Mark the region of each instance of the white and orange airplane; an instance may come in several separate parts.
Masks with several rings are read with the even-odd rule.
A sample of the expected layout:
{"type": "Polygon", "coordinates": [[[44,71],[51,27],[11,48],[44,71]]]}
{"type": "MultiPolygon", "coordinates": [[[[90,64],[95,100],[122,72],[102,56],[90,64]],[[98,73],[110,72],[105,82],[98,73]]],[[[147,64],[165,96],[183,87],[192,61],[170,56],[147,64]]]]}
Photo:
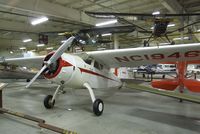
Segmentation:
{"type": "Polygon", "coordinates": [[[199,60],[200,56],[200,43],[192,44],[174,45],[158,47],[132,48],[124,49],[110,50],[87,52],[77,53],[71,54],[63,53],[72,43],[76,39],[73,35],[55,51],[50,53],[44,57],[44,56],[25,58],[17,58],[5,59],[2,61],[0,63],[5,63],[10,64],[21,65],[29,67],[41,67],[40,71],[36,74],[34,78],[28,83],[27,88],[35,81],[40,74],[43,74],[46,79],[54,82],[58,84],[58,87],[53,95],[47,95],[44,100],[44,106],[48,109],[53,108],[55,101],[58,92],[62,90],[65,86],[73,88],[84,88],[88,89],[93,105],[93,111],[96,116],[100,116],[103,112],[104,108],[104,102],[100,99],[96,99],[94,94],[93,89],[104,88],[117,87],[121,87],[122,83],[120,79],[111,71],[111,68],[128,67],[135,67],[140,65],[149,64],[153,64],[165,62],[188,61],[193,61],[199,60]]]}

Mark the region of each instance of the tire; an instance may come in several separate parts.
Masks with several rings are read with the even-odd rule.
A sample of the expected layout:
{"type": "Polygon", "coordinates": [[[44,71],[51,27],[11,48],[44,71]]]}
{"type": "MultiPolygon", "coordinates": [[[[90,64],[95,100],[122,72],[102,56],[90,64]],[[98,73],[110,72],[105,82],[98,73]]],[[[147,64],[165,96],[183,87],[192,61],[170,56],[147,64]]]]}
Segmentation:
{"type": "Polygon", "coordinates": [[[96,116],[100,116],[103,112],[104,108],[104,104],[102,100],[100,99],[96,99],[94,103],[93,104],[93,112],[96,116]]]}
{"type": "Polygon", "coordinates": [[[26,82],[30,82],[30,79],[26,79],[26,82]]]}
{"type": "Polygon", "coordinates": [[[52,104],[51,101],[53,97],[52,95],[47,95],[44,100],[44,105],[46,109],[50,109],[54,107],[55,101],[55,99],[52,104]]]}

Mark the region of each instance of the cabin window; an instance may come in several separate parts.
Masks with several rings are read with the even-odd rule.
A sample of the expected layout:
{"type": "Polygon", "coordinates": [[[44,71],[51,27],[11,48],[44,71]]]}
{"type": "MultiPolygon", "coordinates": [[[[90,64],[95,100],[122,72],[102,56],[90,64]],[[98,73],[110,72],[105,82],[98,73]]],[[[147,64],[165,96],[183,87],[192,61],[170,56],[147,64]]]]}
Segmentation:
{"type": "Polygon", "coordinates": [[[103,70],[103,65],[98,63],[96,60],[94,63],[94,67],[100,70],[103,70]]]}
{"type": "Polygon", "coordinates": [[[85,60],[84,59],[85,63],[86,63],[90,65],[91,65],[92,61],[92,58],[89,58],[85,60]]]}
{"type": "Polygon", "coordinates": [[[101,71],[102,69],[103,71],[103,65],[102,64],[98,64],[101,66],[99,66],[101,71]]]}
{"type": "Polygon", "coordinates": [[[96,60],[94,63],[94,67],[98,69],[100,69],[99,66],[99,64],[96,60]]]}

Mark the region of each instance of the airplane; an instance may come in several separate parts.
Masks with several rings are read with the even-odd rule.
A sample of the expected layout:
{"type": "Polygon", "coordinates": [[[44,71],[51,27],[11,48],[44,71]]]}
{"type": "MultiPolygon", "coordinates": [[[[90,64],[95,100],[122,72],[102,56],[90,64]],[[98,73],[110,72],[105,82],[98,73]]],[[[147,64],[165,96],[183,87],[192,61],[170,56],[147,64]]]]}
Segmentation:
{"type": "MultiPolygon", "coordinates": [[[[166,90],[170,91],[174,91],[178,87],[179,92],[182,93],[184,92],[184,87],[186,87],[189,91],[194,92],[200,92],[200,81],[193,79],[189,79],[186,77],[187,71],[187,65],[192,64],[200,64],[200,60],[195,60],[197,61],[182,61],[172,62],[168,62],[168,64],[176,64],[177,68],[177,76],[173,79],[152,80],[151,85],[152,87],[166,90]]],[[[182,102],[182,99],[180,99],[180,102],[182,102]]]]}
{"type": "MultiPolygon", "coordinates": [[[[44,104],[45,108],[50,109],[54,107],[56,97],[58,94],[58,92],[62,92],[64,87],[70,87],[75,89],[86,88],[90,95],[92,102],[93,112],[97,117],[103,114],[104,108],[104,104],[102,100],[97,98],[94,93],[93,90],[100,88],[109,88],[113,87],[120,88],[122,87],[122,83],[120,79],[115,75],[117,71],[113,73],[110,68],[129,67],[136,67],[140,65],[149,64],[155,64],[164,62],[189,61],[194,61],[199,60],[200,56],[200,43],[167,46],[140,48],[133,48],[110,50],[98,51],[75,53],[63,53],[76,41],[78,41],[76,36],[71,36],[67,41],[60,46],[55,52],[51,52],[45,56],[30,57],[20,58],[13,58],[3,59],[0,63],[5,63],[10,64],[21,65],[29,67],[36,66],[34,67],[42,68],[38,72],[26,86],[26,88],[30,87],[35,80],[42,74],[43,74],[46,79],[50,81],[59,84],[53,95],[47,95],[44,99],[44,104]]],[[[200,87],[197,91],[200,92],[200,87]]]]}
{"type": "MultiPolygon", "coordinates": [[[[144,40],[144,47],[149,46],[150,39],[155,38],[153,39],[159,38],[164,39],[161,37],[165,37],[169,43],[169,44],[174,45],[175,43],[174,41],[170,41],[170,40],[168,37],[168,35],[173,33],[177,31],[182,31],[186,28],[196,24],[199,23],[200,23],[200,19],[196,21],[171,31],[168,31],[168,27],[170,26],[170,22],[174,21],[172,20],[174,19],[170,17],[188,17],[188,20],[190,16],[199,16],[200,14],[200,13],[192,13],[174,14],[163,14],[157,13],[159,14],[138,13],[126,13],[108,12],[95,12],[85,11],[85,13],[89,16],[97,18],[106,19],[111,19],[116,18],[119,22],[131,25],[139,29],[138,32],[143,33],[149,33],[150,35],[147,40],[144,40]],[[144,20],[150,18],[151,18],[153,22],[153,26],[151,29],[153,30],[148,30],[140,26],[135,24],[131,21],[128,20],[122,17],[131,17],[129,16],[137,18],[136,21],[139,17],[139,19],[144,20]]],[[[188,29],[190,33],[191,31],[192,33],[191,29],[188,29]]]]}

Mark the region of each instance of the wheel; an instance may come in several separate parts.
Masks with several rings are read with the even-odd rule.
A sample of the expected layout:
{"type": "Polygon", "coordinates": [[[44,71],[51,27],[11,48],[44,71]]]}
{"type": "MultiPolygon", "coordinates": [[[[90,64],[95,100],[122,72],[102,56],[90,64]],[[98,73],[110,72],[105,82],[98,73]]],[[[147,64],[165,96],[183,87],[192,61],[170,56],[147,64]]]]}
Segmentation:
{"type": "Polygon", "coordinates": [[[53,97],[52,95],[47,95],[44,100],[44,104],[45,108],[50,109],[54,107],[55,101],[54,99],[53,104],[51,101],[53,97]]]}
{"type": "Polygon", "coordinates": [[[93,104],[93,111],[96,116],[100,116],[103,112],[104,108],[104,104],[102,100],[100,99],[96,99],[94,103],[93,104]]]}
{"type": "Polygon", "coordinates": [[[26,82],[30,82],[30,79],[26,79],[26,82]]]}
{"type": "Polygon", "coordinates": [[[179,99],[179,102],[182,103],[183,101],[183,99],[179,99]]]}

